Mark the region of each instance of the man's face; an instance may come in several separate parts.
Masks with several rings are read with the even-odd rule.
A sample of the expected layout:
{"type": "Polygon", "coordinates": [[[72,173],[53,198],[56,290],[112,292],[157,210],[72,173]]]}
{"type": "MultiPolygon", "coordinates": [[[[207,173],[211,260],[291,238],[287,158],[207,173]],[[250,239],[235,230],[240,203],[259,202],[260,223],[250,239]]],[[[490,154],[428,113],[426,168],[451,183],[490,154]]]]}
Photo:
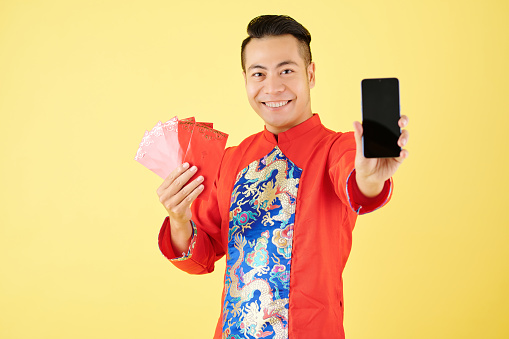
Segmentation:
{"type": "Polygon", "coordinates": [[[264,120],[267,130],[277,135],[303,122],[312,116],[310,101],[310,89],[314,87],[315,81],[315,67],[314,63],[307,65],[299,52],[299,41],[291,35],[281,35],[283,36],[268,37],[260,39],[253,38],[246,46],[244,52],[246,70],[244,74],[246,90],[250,104],[259,116],[264,120]]]}

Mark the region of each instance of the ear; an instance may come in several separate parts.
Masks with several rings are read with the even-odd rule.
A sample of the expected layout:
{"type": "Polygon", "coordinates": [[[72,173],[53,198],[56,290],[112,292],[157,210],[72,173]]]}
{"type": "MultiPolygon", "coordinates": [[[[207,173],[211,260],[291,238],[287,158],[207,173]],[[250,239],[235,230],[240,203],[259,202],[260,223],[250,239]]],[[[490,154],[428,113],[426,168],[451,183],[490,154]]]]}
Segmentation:
{"type": "Polygon", "coordinates": [[[247,84],[246,72],[244,70],[242,73],[244,78],[245,84],[246,86],[247,84]]]}
{"type": "Polygon", "coordinates": [[[316,63],[312,62],[308,65],[307,70],[308,79],[309,87],[310,89],[314,87],[315,85],[315,64],[316,63]]]}

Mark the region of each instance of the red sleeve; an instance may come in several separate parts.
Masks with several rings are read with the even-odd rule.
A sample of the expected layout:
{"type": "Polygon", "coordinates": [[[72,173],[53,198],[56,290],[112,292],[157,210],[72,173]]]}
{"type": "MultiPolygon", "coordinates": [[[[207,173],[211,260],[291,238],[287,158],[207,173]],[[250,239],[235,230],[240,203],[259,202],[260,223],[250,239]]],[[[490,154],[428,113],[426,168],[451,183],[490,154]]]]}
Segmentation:
{"type": "Polygon", "coordinates": [[[329,175],[334,185],[335,191],[339,198],[356,213],[360,215],[371,212],[383,206],[389,201],[392,194],[392,179],[387,180],[382,191],[378,196],[371,198],[364,196],[359,189],[356,180],[354,167],[355,163],[356,147],[353,132],[339,134],[330,149],[329,160],[329,175]]]}
{"type": "Polygon", "coordinates": [[[392,178],[385,182],[382,191],[378,196],[369,198],[362,193],[358,187],[356,180],[355,168],[350,174],[347,180],[346,189],[350,207],[359,215],[365,214],[373,211],[385,205],[390,200],[392,193],[393,183],[392,178]]]}
{"type": "Polygon", "coordinates": [[[191,221],[193,231],[189,247],[187,253],[183,252],[180,256],[175,252],[173,247],[171,244],[171,233],[169,217],[166,217],[161,228],[158,239],[158,243],[161,251],[170,261],[180,261],[188,259],[192,254],[196,241],[197,229],[195,224],[191,221]]]}
{"type": "Polygon", "coordinates": [[[213,244],[206,233],[198,228],[193,221],[193,234],[189,248],[187,253],[175,253],[175,252],[171,244],[171,232],[169,219],[167,216],[161,228],[158,241],[160,250],[171,263],[178,268],[190,274],[203,274],[213,272],[215,261],[222,257],[222,255],[216,255],[213,244]]]}

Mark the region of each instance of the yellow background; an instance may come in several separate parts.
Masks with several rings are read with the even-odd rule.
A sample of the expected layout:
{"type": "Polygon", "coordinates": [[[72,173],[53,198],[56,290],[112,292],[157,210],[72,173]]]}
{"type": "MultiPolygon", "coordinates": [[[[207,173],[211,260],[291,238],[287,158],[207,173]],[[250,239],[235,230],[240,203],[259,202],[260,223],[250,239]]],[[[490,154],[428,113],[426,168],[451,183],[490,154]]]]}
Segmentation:
{"type": "Polygon", "coordinates": [[[354,232],[353,250],[345,272],[345,325],[347,338],[509,338],[509,298],[508,134],[509,117],[509,2],[500,0],[464,1],[225,1],[2,1],[0,10],[0,338],[211,338],[219,313],[224,259],[209,276],[190,276],[174,268],[158,251],[157,235],[165,213],[154,192],[162,180],[133,160],[144,130],[175,115],[214,122],[216,128],[230,134],[229,146],[262,129],[263,124],[247,103],[240,66],[240,45],[249,19],[261,14],[290,14],[312,32],[312,50],[317,69],[317,85],[312,91],[313,108],[328,128],[350,131],[352,122],[360,119],[360,80],[367,77],[399,77],[402,112],[410,117],[410,157],[395,176],[395,193],[391,204],[377,212],[360,218],[354,232]]]}

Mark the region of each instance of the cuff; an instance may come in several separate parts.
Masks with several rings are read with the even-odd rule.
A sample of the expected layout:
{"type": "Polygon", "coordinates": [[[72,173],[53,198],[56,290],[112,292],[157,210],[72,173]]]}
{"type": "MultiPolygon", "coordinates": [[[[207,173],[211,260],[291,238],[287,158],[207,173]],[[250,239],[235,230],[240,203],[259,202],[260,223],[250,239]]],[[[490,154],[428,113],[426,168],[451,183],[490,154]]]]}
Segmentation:
{"type": "Polygon", "coordinates": [[[193,233],[188,251],[186,252],[188,253],[182,252],[181,256],[176,258],[170,259],[170,261],[182,261],[191,258],[196,241],[197,228],[194,222],[191,219],[191,223],[193,228],[193,233]]]}
{"type": "Polygon", "coordinates": [[[165,256],[165,257],[171,261],[183,261],[191,258],[192,256],[196,241],[197,235],[197,228],[195,223],[191,220],[193,232],[190,244],[187,253],[183,252],[180,254],[176,254],[171,243],[171,229],[169,219],[167,216],[160,231],[159,238],[159,247],[161,251],[165,256]]]}
{"type": "Polygon", "coordinates": [[[353,211],[360,215],[368,213],[376,210],[382,207],[389,201],[392,194],[393,182],[392,178],[388,179],[384,184],[384,186],[380,194],[375,197],[367,197],[362,193],[358,187],[356,180],[355,169],[350,173],[347,179],[346,186],[346,191],[349,204],[353,211]]]}

